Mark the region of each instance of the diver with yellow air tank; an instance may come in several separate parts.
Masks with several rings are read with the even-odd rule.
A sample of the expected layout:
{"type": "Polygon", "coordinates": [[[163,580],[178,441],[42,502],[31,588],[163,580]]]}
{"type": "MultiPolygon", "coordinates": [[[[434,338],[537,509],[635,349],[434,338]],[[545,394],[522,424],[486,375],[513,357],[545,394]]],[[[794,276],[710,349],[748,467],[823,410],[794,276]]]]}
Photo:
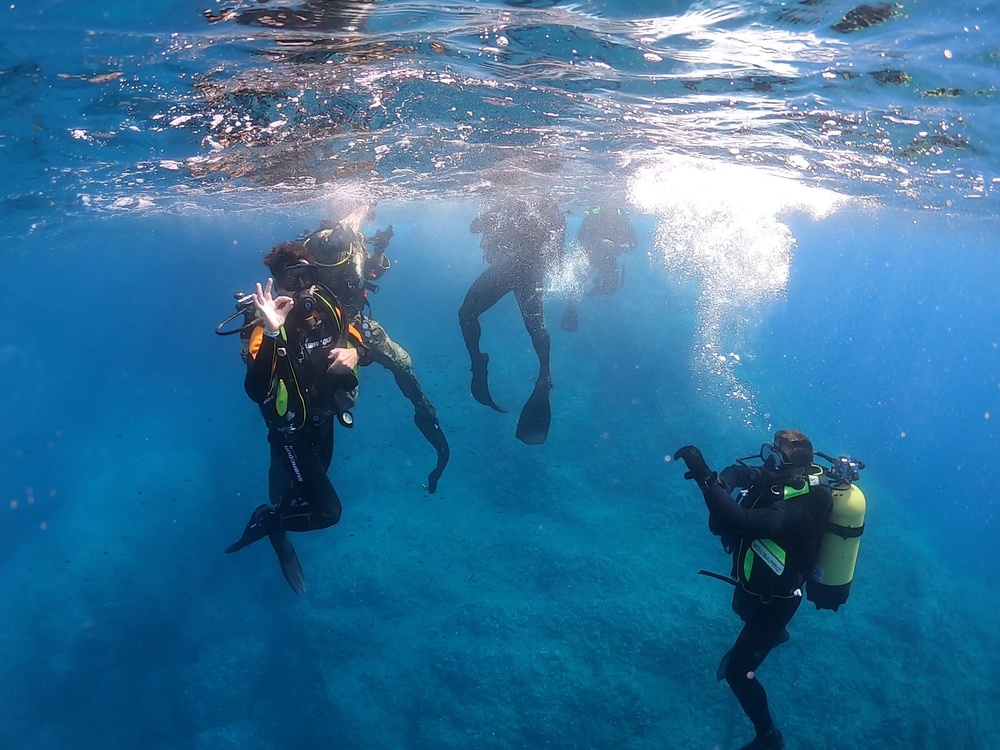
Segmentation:
{"type": "Polygon", "coordinates": [[[766,693],[755,673],[771,650],[790,639],[786,627],[806,596],[817,608],[837,610],[848,599],[864,523],[866,499],[855,483],[864,464],[849,457],[834,458],[814,452],[810,439],[798,430],[782,430],[775,433],[773,443],[762,446],[759,466],[746,463],[757,456],[744,457],[718,474],[709,468],[700,450],[688,444],[673,455],[688,466],[684,478],[697,481],[709,510],[709,531],[720,537],[725,551],[733,556],[733,566],[729,576],[699,571],[734,585],[732,608],[745,624],[731,649],[723,656],[717,671],[717,679],[726,681],[755,728],[755,737],[740,750],[780,750],[786,745],[772,718],[766,693]],[[816,454],[832,465],[825,470],[814,463],[816,454]],[[731,497],[739,489],[738,500],[731,497]]]}

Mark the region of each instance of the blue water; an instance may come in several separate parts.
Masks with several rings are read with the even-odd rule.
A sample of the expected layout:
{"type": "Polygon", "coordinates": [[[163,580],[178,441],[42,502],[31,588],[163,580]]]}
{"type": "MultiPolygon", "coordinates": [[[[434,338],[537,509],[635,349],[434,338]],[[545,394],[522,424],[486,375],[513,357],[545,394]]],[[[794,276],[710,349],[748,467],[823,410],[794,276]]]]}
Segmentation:
{"type": "Polygon", "coordinates": [[[780,427],[802,428],[823,451],[861,456],[869,512],[852,599],[837,614],[801,608],[791,638],[759,671],[789,748],[997,748],[999,501],[993,477],[1000,403],[996,238],[999,18],[995,4],[902,2],[884,22],[846,32],[832,28],[852,10],[850,2],[387,3],[211,4],[180,0],[147,4],[38,0],[1,9],[0,264],[6,278],[0,377],[6,404],[0,435],[1,748],[738,748],[752,729],[714,669],[738,631],[727,588],[695,573],[728,568],[695,489],[666,457],[684,443],[699,444],[714,467],[753,451],[780,427]],[[331,475],[346,508],[337,527],[294,538],[310,588],[298,598],[286,586],[266,544],[223,555],[265,493],[267,452],[260,415],[244,394],[238,345],[212,332],[232,308],[232,293],[262,278],[264,252],[357,200],[376,201],[377,226],[394,225],[393,268],[372,300],[375,316],[408,351],[454,451],[435,496],[420,488],[434,461],[389,373],[366,368],[353,431],[340,430],[331,475]],[[545,308],[553,338],[553,427],[543,447],[515,441],[516,412],[533,385],[535,361],[512,298],[482,317],[495,398],[513,411],[503,416],[473,402],[456,310],[484,263],[468,222],[492,195],[537,189],[559,199],[574,238],[584,207],[608,193],[628,198],[642,243],[622,260],[625,284],[615,296],[584,299],[577,333],[557,326],[577,277],[571,266],[550,278],[545,308]]]}

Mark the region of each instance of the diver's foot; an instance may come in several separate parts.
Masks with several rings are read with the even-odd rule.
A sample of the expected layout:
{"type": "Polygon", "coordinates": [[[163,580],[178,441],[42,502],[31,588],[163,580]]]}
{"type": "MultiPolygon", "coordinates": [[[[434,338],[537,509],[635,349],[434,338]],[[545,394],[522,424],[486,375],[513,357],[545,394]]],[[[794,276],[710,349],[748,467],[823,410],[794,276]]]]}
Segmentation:
{"type": "Polygon", "coordinates": [[[437,453],[437,463],[435,469],[429,474],[427,483],[425,487],[431,495],[436,491],[438,482],[450,458],[450,449],[436,417],[424,412],[419,412],[414,415],[414,422],[418,428],[428,441],[435,449],[437,453]]]}
{"type": "Polygon", "coordinates": [[[483,353],[476,357],[474,356],[472,360],[472,377],[471,392],[476,401],[497,411],[503,413],[507,413],[507,409],[500,406],[495,403],[490,393],[488,383],[488,368],[489,356],[483,353]]]}
{"type": "Polygon", "coordinates": [[[225,553],[233,553],[262,539],[274,530],[277,526],[277,517],[273,508],[267,504],[259,506],[253,511],[240,539],[226,548],[225,553]]]}
{"type": "Polygon", "coordinates": [[[579,320],[579,315],[578,308],[574,305],[566,307],[560,325],[561,329],[568,332],[574,332],[578,330],[579,320]]]}
{"type": "Polygon", "coordinates": [[[551,379],[547,376],[537,378],[533,392],[522,409],[516,431],[517,439],[529,445],[539,445],[545,442],[551,421],[551,411],[549,393],[552,387],[551,379]]]}
{"type": "Polygon", "coordinates": [[[301,594],[305,592],[306,586],[303,572],[295,551],[284,530],[279,528],[268,535],[277,556],[282,572],[287,582],[296,594],[301,594]]]}
{"type": "Polygon", "coordinates": [[[785,747],[784,739],[779,730],[773,728],[768,734],[756,736],[751,742],[743,746],[740,750],[783,750],[785,747]]]}

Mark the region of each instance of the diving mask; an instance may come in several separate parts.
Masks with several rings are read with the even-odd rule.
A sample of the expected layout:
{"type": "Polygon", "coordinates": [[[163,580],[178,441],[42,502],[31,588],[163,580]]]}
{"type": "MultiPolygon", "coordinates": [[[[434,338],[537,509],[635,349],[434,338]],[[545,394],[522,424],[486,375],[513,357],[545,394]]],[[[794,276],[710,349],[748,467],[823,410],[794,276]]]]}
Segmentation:
{"type": "Polygon", "coordinates": [[[276,280],[281,288],[293,291],[300,291],[308,288],[318,283],[319,278],[318,273],[318,269],[315,265],[309,264],[301,264],[286,267],[276,280]]]}
{"type": "Polygon", "coordinates": [[[783,467],[791,465],[790,463],[774,444],[762,444],[760,452],[760,460],[764,463],[765,467],[775,472],[780,471],[783,467]]]}

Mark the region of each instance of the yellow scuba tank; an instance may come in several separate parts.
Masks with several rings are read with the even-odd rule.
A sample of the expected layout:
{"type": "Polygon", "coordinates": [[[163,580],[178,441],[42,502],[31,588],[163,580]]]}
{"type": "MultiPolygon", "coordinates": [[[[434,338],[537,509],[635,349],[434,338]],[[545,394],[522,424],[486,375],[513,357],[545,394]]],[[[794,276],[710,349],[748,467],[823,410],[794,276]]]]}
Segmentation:
{"type": "Polygon", "coordinates": [[[859,477],[859,470],[864,469],[864,463],[849,457],[831,458],[822,454],[817,454],[831,462],[831,467],[824,471],[824,479],[831,490],[833,501],[832,509],[821,539],[818,556],[811,577],[806,586],[807,597],[819,609],[831,609],[835,611],[847,601],[855,572],[861,537],[865,527],[866,498],[861,489],[854,483],[859,477]]]}

